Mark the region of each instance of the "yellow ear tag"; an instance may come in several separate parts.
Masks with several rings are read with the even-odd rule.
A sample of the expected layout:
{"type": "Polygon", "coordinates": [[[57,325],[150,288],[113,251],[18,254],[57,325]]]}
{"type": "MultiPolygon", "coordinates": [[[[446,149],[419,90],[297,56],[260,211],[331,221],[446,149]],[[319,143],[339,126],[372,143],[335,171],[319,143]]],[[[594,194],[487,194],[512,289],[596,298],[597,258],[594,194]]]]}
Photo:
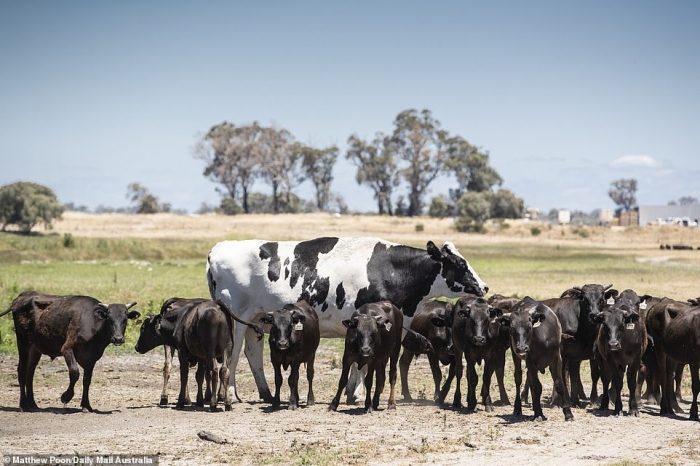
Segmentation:
{"type": "Polygon", "coordinates": [[[635,324],[634,323],[630,323],[626,325],[626,328],[629,329],[633,329],[635,328],[635,324]]]}
{"type": "Polygon", "coordinates": [[[387,322],[384,324],[387,331],[391,331],[390,330],[392,326],[393,325],[389,322],[387,322]]]}
{"type": "Polygon", "coordinates": [[[299,331],[303,330],[303,324],[300,322],[299,322],[295,324],[294,329],[295,330],[299,331]]]}

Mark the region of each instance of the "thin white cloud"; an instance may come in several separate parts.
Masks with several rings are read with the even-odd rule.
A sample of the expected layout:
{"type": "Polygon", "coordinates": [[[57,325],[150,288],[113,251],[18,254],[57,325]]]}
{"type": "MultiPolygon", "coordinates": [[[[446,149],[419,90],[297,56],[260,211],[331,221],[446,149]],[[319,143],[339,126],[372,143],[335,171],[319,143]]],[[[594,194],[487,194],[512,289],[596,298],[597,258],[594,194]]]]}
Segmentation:
{"type": "Polygon", "coordinates": [[[652,168],[659,167],[661,164],[652,157],[648,155],[626,155],[617,158],[610,163],[610,166],[618,168],[621,167],[637,167],[652,168]]]}

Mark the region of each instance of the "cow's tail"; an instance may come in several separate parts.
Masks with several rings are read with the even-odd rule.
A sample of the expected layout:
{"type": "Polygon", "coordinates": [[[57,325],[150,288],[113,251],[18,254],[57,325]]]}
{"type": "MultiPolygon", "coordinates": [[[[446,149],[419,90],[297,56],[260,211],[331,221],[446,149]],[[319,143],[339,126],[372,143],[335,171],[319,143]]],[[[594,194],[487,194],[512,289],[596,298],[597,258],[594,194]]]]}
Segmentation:
{"type": "MultiPolygon", "coordinates": [[[[223,301],[223,300],[219,299],[215,302],[235,321],[248,326],[252,328],[256,333],[259,341],[263,338],[264,334],[263,330],[257,325],[250,322],[245,321],[235,315],[228,305],[223,301]]],[[[231,332],[233,331],[231,328],[231,332]]],[[[233,341],[233,334],[232,339],[233,341]]]]}
{"type": "Polygon", "coordinates": [[[12,304],[9,308],[1,313],[0,312],[0,317],[1,317],[7,314],[12,311],[13,307],[12,304]]]}
{"type": "Polygon", "coordinates": [[[427,352],[435,353],[434,349],[429,339],[425,337],[417,332],[407,327],[402,328],[407,331],[407,333],[402,342],[404,348],[415,353],[420,354],[427,354],[424,348],[427,348],[427,352]]]}

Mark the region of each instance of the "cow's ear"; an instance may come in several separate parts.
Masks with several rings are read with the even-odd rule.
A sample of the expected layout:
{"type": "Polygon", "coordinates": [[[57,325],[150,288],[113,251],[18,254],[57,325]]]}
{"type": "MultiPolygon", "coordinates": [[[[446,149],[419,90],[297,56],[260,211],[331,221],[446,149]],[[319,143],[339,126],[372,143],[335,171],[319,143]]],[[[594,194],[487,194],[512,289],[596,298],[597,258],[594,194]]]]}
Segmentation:
{"type": "Polygon", "coordinates": [[[531,317],[533,325],[540,323],[545,319],[546,314],[541,312],[535,311],[535,313],[533,313],[531,317]]]}
{"type": "Polygon", "coordinates": [[[607,300],[611,298],[611,297],[616,299],[619,294],[618,290],[614,289],[608,289],[604,294],[604,298],[607,300]]]}
{"type": "Polygon", "coordinates": [[[293,309],[292,314],[292,318],[294,323],[305,322],[306,320],[306,316],[302,313],[299,312],[293,309]]]}
{"type": "Polygon", "coordinates": [[[503,315],[503,310],[502,310],[498,308],[489,308],[489,315],[491,320],[493,320],[499,316],[503,315]]]}
{"type": "Polygon", "coordinates": [[[510,327],[511,323],[511,315],[509,314],[504,314],[499,316],[496,320],[496,321],[500,326],[505,327],[510,327]]]}
{"type": "Polygon", "coordinates": [[[259,322],[263,324],[272,325],[274,322],[273,315],[272,317],[272,312],[268,312],[267,314],[262,316],[259,320],[259,322]]]}
{"type": "Polygon", "coordinates": [[[645,302],[653,298],[651,297],[653,296],[646,294],[645,295],[638,297],[640,298],[640,302],[645,302]]]}
{"type": "Polygon", "coordinates": [[[634,311],[630,311],[626,313],[625,314],[624,319],[625,323],[637,322],[638,321],[640,317],[638,313],[634,311]]]}
{"type": "Polygon", "coordinates": [[[107,306],[102,303],[98,303],[93,310],[94,315],[98,318],[103,319],[109,318],[108,317],[108,311],[107,306]]]}
{"type": "Polygon", "coordinates": [[[578,298],[576,297],[581,297],[582,295],[581,289],[578,287],[573,287],[563,292],[560,298],[571,297],[578,298]]]}
{"type": "Polygon", "coordinates": [[[137,311],[130,311],[127,315],[128,319],[135,320],[133,319],[137,319],[142,315],[137,311]]]}
{"type": "Polygon", "coordinates": [[[382,327],[386,325],[387,321],[386,317],[384,316],[374,316],[377,326],[381,326],[382,327]]]}
{"type": "Polygon", "coordinates": [[[427,244],[427,251],[429,255],[432,259],[436,261],[440,261],[441,260],[443,255],[442,254],[440,250],[432,241],[428,241],[427,244]]]}
{"type": "Polygon", "coordinates": [[[352,329],[357,328],[358,322],[356,319],[347,319],[342,321],[343,325],[348,329],[352,329]]]}
{"type": "Polygon", "coordinates": [[[437,327],[442,327],[446,326],[446,322],[444,318],[440,317],[433,317],[431,320],[432,324],[437,327]]]}

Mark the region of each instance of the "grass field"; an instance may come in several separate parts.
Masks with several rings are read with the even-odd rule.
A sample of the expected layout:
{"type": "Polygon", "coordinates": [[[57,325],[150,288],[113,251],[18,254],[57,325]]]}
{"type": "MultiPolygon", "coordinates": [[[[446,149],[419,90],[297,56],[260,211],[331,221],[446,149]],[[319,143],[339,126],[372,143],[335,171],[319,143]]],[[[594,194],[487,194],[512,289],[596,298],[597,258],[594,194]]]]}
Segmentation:
{"type": "MultiPolygon", "coordinates": [[[[0,309],[6,309],[20,291],[32,289],[53,294],[84,294],[96,297],[104,302],[138,302],[137,309],[143,314],[158,312],[161,302],[171,296],[209,296],[204,273],[207,254],[216,241],[193,234],[154,238],[126,234],[119,238],[109,237],[79,236],[88,231],[83,225],[82,231],[76,227],[75,234],[68,232],[25,236],[9,233],[0,234],[0,309]]],[[[700,295],[700,251],[661,251],[656,244],[630,240],[611,246],[610,242],[533,240],[520,239],[516,236],[492,236],[455,234],[455,244],[490,287],[492,293],[523,297],[527,295],[540,299],[558,296],[569,287],[586,283],[612,283],[619,289],[631,288],[641,293],[671,297],[682,300],[700,295]]],[[[0,318],[0,353],[12,353],[16,351],[11,315],[0,318]]],[[[375,228],[378,235],[387,236],[387,231],[396,228],[398,235],[409,235],[410,227],[391,221],[385,226],[377,218],[362,228],[375,228]]],[[[126,344],[117,351],[132,351],[136,335],[131,322],[126,344]]],[[[425,242],[426,235],[415,232],[405,242],[419,246],[425,242]]],[[[235,237],[250,237],[246,230],[238,232],[232,225],[229,235],[219,239],[235,237]]],[[[272,219],[265,217],[269,237],[281,236],[278,230],[272,230],[272,219]]],[[[607,233],[601,229],[591,236],[600,237],[607,233]]],[[[115,230],[114,217],[107,217],[115,230]]]]}

